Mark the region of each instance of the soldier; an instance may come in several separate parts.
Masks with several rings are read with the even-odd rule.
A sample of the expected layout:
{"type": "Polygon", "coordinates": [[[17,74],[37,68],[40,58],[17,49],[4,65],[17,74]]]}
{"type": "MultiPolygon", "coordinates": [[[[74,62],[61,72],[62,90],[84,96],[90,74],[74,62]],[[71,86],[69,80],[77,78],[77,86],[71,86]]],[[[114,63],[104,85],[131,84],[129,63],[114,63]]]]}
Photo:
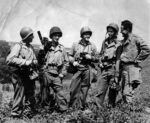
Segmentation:
{"type": "Polygon", "coordinates": [[[37,65],[37,60],[33,50],[33,48],[30,43],[31,43],[34,37],[33,34],[33,30],[29,27],[25,27],[21,29],[20,34],[22,40],[19,44],[18,42],[14,47],[12,47],[11,51],[7,57],[6,62],[7,60],[7,63],[10,67],[12,71],[12,81],[14,88],[14,99],[11,114],[12,117],[20,117],[23,111],[23,107],[24,107],[23,103],[24,101],[24,97],[25,97],[27,116],[31,115],[35,109],[34,105],[35,105],[34,91],[35,83],[35,78],[39,75],[36,75],[32,68],[33,65],[37,65]]]}
{"type": "Polygon", "coordinates": [[[124,38],[122,41],[122,45],[123,49],[120,57],[122,73],[122,90],[123,98],[124,102],[128,103],[132,103],[132,98],[133,100],[134,93],[137,89],[141,83],[142,82],[141,75],[141,67],[139,64],[147,58],[150,53],[150,50],[148,46],[145,41],[138,36],[133,34],[132,33],[132,22],[131,22],[128,20],[123,20],[121,24],[121,31],[122,35],[124,38]]]}
{"type": "Polygon", "coordinates": [[[119,73],[119,68],[115,65],[118,65],[117,54],[117,50],[121,49],[119,48],[120,44],[118,40],[117,41],[117,36],[119,29],[118,25],[114,23],[110,23],[106,28],[108,36],[103,42],[102,47],[100,53],[100,61],[101,73],[101,77],[102,77],[100,81],[101,81],[99,90],[97,95],[96,96],[96,104],[99,108],[103,107],[103,103],[105,98],[106,93],[109,87],[108,100],[108,104],[113,107],[115,106],[115,102],[117,94],[117,88],[119,73]]]}
{"type": "MultiPolygon", "coordinates": [[[[66,51],[63,45],[62,46],[59,42],[60,37],[62,37],[62,32],[60,28],[58,27],[52,27],[50,30],[50,32],[49,37],[53,40],[48,42],[51,42],[51,46],[50,44],[48,49],[47,47],[47,52],[45,56],[45,64],[43,74],[43,82],[47,85],[43,85],[43,87],[48,88],[43,90],[49,94],[50,92],[50,88],[52,88],[54,93],[55,93],[55,99],[57,106],[58,110],[56,111],[61,112],[63,112],[67,110],[67,101],[64,95],[63,90],[62,80],[66,74],[66,67],[68,63],[68,59],[66,51]]],[[[45,95],[47,99],[48,101],[48,95],[45,95]]]]}
{"type": "Polygon", "coordinates": [[[82,27],[80,32],[81,40],[77,42],[74,43],[71,50],[69,54],[69,59],[71,63],[76,69],[76,70],[73,77],[72,76],[72,81],[70,87],[70,99],[69,106],[75,108],[77,108],[83,110],[85,109],[85,106],[87,94],[91,84],[91,82],[93,78],[93,73],[94,67],[93,63],[98,61],[98,59],[96,53],[97,53],[96,46],[91,42],[89,40],[92,34],[92,32],[90,28],[88,27],[82,27]]]}

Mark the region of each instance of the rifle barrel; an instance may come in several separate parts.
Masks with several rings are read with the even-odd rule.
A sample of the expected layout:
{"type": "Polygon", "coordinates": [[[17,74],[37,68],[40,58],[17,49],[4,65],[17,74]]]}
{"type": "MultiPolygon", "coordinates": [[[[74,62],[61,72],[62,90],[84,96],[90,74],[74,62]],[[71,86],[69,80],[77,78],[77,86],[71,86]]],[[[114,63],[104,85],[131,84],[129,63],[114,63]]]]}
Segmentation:
{"type": "Polygon", "coordinates": [[[43,39],[40,31],[37,31],[38,35],[40,40],[42,41],[42,39],[43,39]]]}

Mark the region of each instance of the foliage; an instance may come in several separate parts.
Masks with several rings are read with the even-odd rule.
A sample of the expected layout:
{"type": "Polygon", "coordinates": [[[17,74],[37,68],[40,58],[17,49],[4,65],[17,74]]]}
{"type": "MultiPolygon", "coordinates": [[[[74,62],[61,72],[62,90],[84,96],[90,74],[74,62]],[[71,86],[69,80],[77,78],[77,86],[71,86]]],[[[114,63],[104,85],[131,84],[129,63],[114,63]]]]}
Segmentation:
{"type": "MultiPolygon", "coordinates": [[[[32,118],[33,119],[28,119],[27,117],[23,117],[20,119],[13,119],[9,117],[10,115],[10,110],[12,103],[12,101],[9,102],[11,103],[7,103],[0,105],[0,116],[2,121],[6,123],[12,121],[10,122],[15,121],[12,123],[25,123],[23,122],[30,123],[134,123],[145,123],[149,118],[149,114],[144,111],[145,107],[150,106],[150,97],[149,90],[150,92],[150,87],[147,87],[146,83],[144,83],[139,89],[135,96],[134,101],[132,104],[126,104],[122,103],[118,104],[115,108],[110,108],[105,101],[105,107],[100,109],[97,108],[94,102],[94,96],[96,92],[97,86],[93,84],[91,89],[90,89],[87,101],[88,101],[87,109],[91,110],[93,112],[91,113],[85,113],[85,111],[78,110],[74,110],[70,109],[68,112],[61,114],[54,111],[54,112],[48,107],[43,108],[39,108],[39,106],[37,106],[39,113],[32,118]]],[[[69,99],[69,87],[70,81],[66,82],[64,82],[65,93],[67,98],[69,99]]],[[[6,94],[11,92],[4,92],[1,97],[4,99],[6,94]]]]}
{"type": "Polygon", "coordinates": [[[1,39],[0,44],[0,82],[10,82],[10,73],[7,65],[5,61],[7,55],[10,50],[10,47],[8,43],[9,42],[3,41],[1,39]]]}
{"type": "Polygon", "coordinates": [[[8,42],[1,40],[0,41],[0,57],[5,58],[10,50],[10,46],[9,46],[8,42]]]}

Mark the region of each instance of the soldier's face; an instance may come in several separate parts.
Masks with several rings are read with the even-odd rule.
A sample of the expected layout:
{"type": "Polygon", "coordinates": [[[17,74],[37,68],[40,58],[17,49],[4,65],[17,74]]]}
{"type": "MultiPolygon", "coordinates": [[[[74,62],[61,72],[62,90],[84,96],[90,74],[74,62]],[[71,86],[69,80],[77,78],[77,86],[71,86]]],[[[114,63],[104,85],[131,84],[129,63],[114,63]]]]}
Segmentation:
{"type": "Polygon", "coordinates": [[[115,32],[112,28],[108,28],[107,32],[110,39],[111,38],[114,36],[115,36],[116,33],[115,32]]]}
{"type": "Polygon", "coordinates": [[[32,34],[27,38],[26,43],[31,43],[33,41],[34,35],[32,34]]]}
{"type": "Polygon", "coordinates": [[[127,37],[128,35],[128,30],[123,27],[125,26],[121,25],[121,32],[123,37],[127,37]]]}
{"type": "Polygon", "coordinates": [[[89,33],[84,33],[82,37],[85,41],[89,41],[89,40],[91,36],[89,33]]]}
{"type": "Polygon", "coordinates": [[[60,34],[57,34],[57,33],[52,36],[52,41],[58,42],[60,37],[60,34]]]}

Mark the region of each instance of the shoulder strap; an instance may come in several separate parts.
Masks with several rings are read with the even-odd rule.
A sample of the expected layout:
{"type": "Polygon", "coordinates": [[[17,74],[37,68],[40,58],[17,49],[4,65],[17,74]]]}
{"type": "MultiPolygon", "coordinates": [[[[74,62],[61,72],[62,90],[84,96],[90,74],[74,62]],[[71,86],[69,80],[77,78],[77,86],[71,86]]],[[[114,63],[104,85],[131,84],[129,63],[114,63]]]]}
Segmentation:
{"type": "Polygon", "coordinates": [[[22,43],[19,42],[18,45],[19,43],[20,47],[18,55],[19,56],[22,49],[22,43]]]}
{"type": "Polygon", "coordinates": [[[35,54],[35,50],[33,46],[31,45],[30,45],[32,49],[34,54],[35,54]]]}

